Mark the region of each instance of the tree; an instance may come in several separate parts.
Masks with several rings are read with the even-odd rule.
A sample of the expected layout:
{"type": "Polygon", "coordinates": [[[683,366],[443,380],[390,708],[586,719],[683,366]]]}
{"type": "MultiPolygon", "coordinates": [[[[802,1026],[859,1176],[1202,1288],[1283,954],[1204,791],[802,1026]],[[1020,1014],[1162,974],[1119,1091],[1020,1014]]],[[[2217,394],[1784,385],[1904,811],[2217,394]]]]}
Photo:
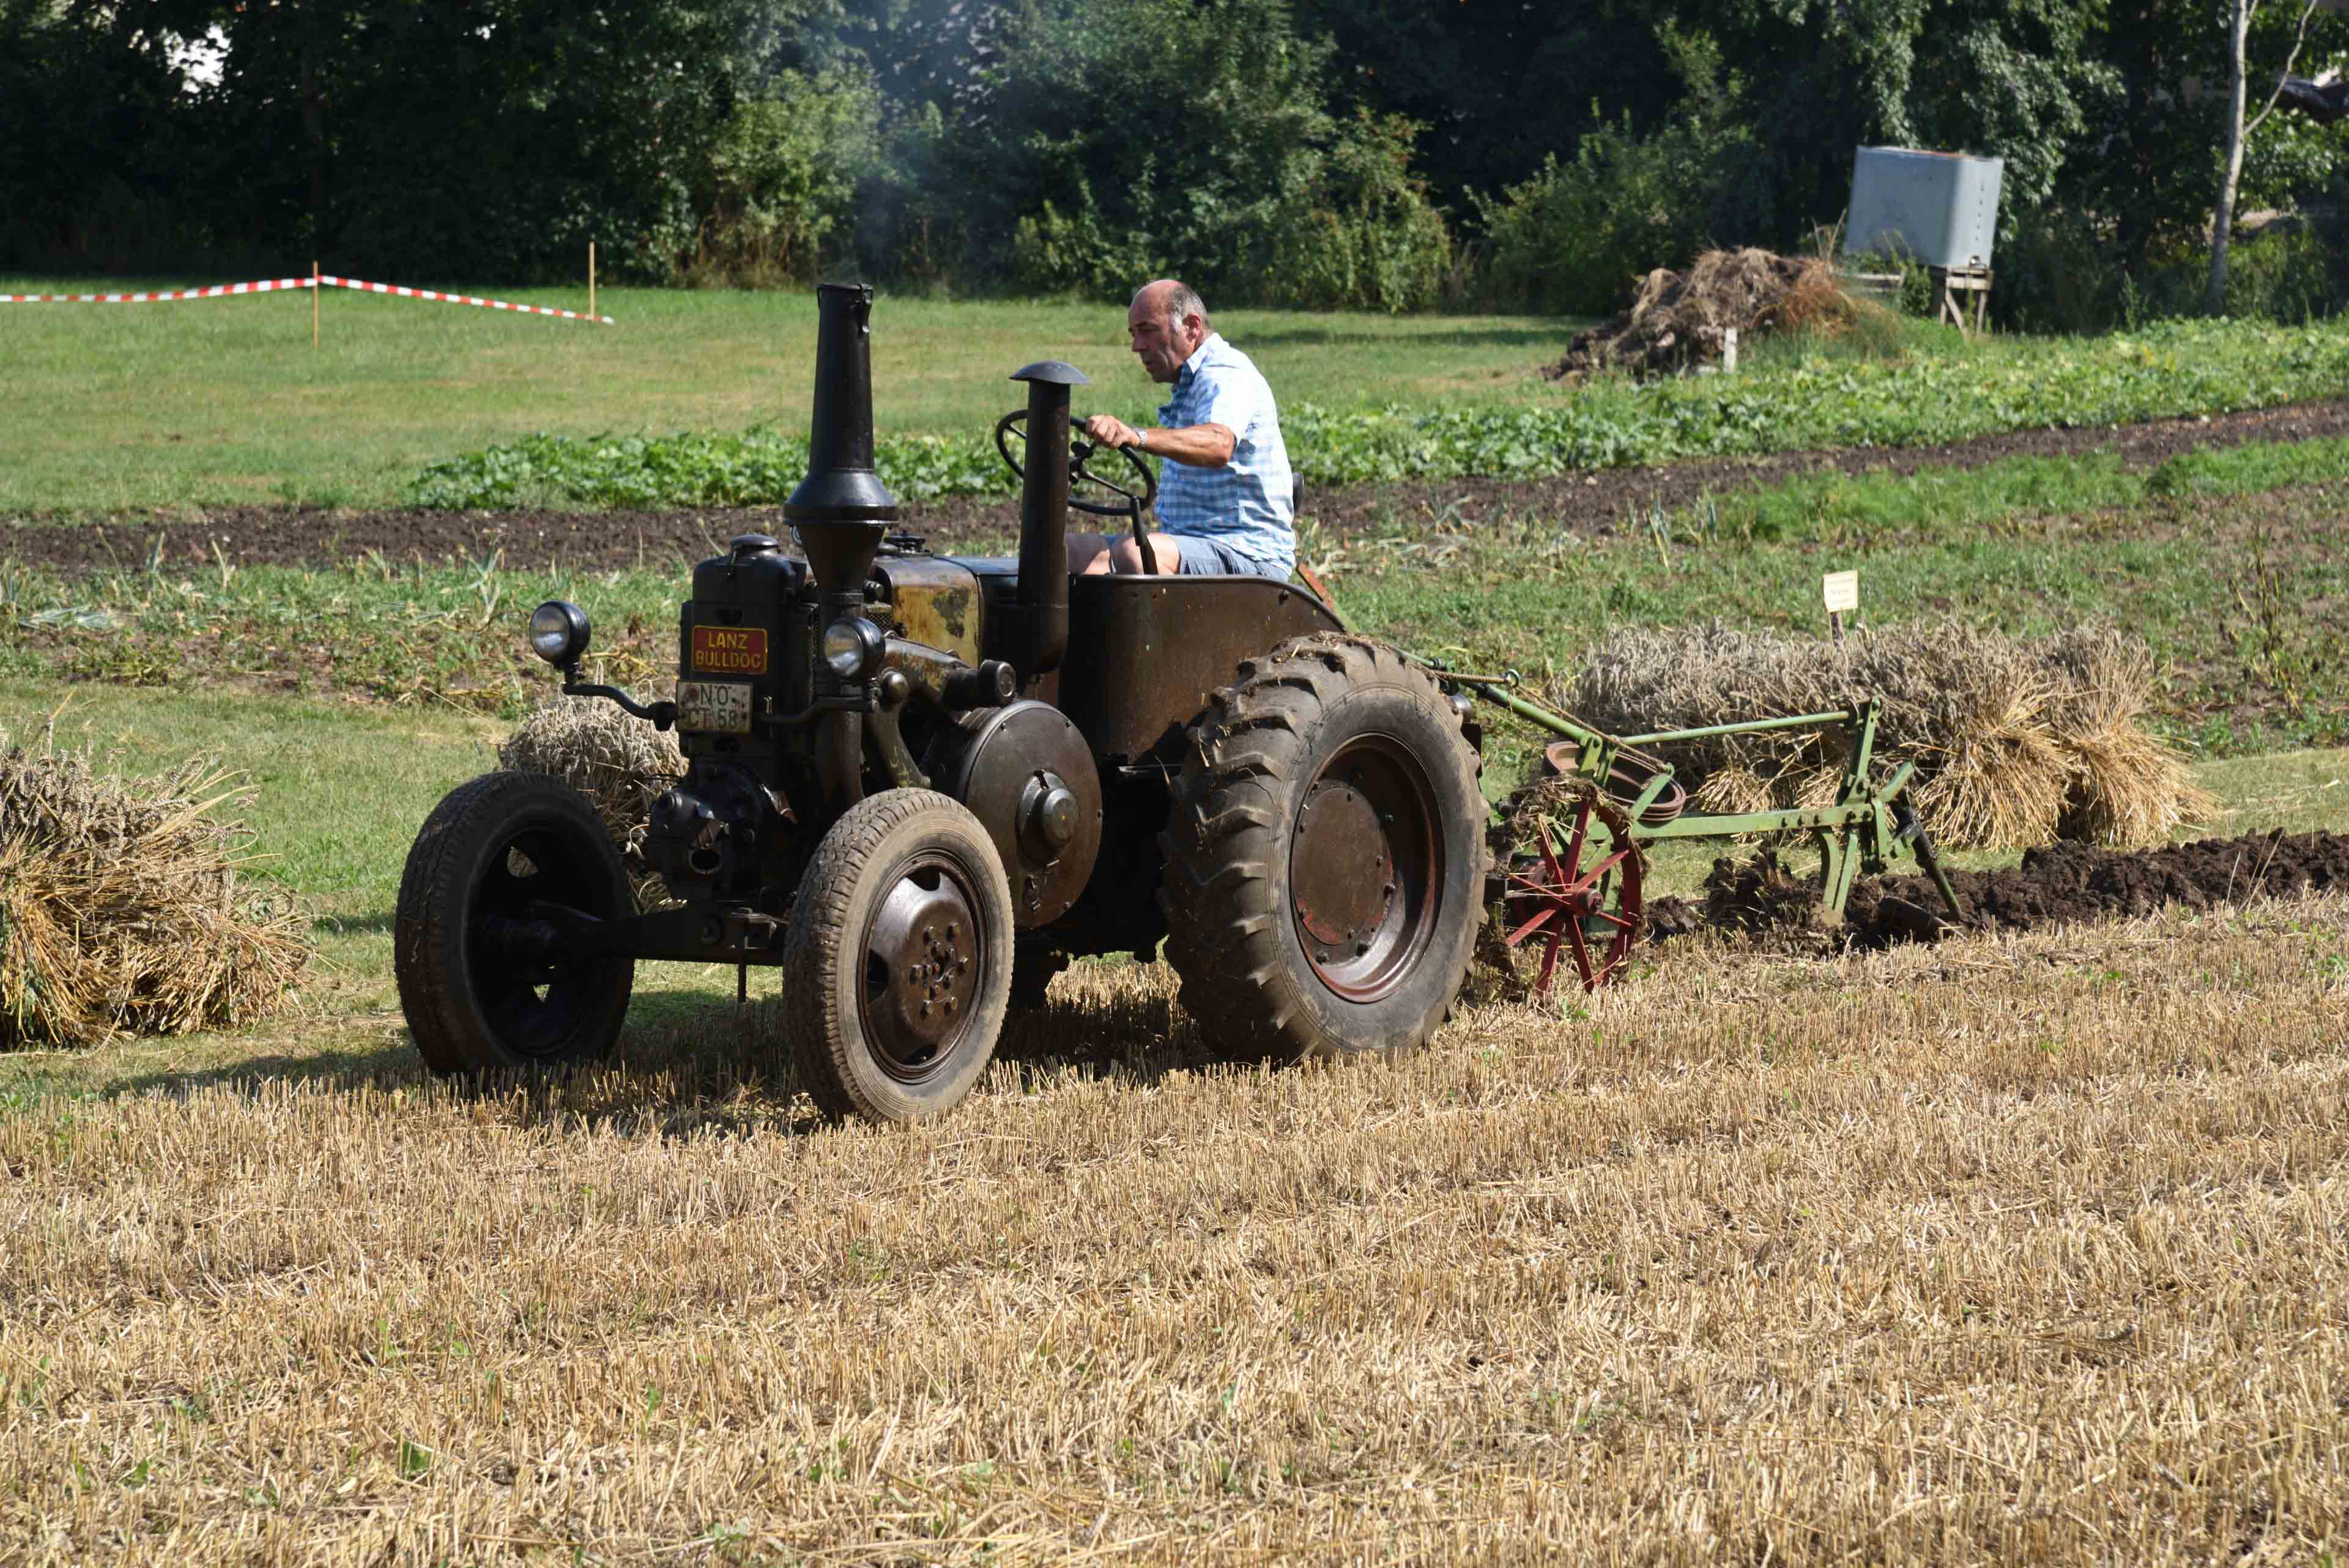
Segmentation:
{"type": "Polygon", "coordinates": [[[2224,310],[2230,239],[2246,142],[2273,111],[2306,40],[2310,23],[2319,0],[2305,0],[2287,57],[2260,112],[2246,123],[2249,37],[2261,0],[2230,0],[2229,36],[2229,88],[2218,195],[2214,213],[2206,307],[2213,316],[2224,310]]]}
{"type": "Polygon", "coordinates": [[[1420,141],[1420,167],[1438,201],[1458,213],[1471,211],[1475,199],[1534,177],[1548,157],[1569,158],[1582,135],[1600,125],[1653,131],[1671,116],[1681,95],[1681,81],[1657,47],[1651,6],[1620,0],[1587,0],[1568,5],[1548,0],[1295,0],[1297,31],[1332,48],[1330,85],[1334,108],[1402,116],[1427,128],[1420,141]]]}
{"type": "Polygon", "coordinates": [[[1752,130],[1778,181],[1780,210],[1798,218],[1831,219],[1847,202],[1855,146],[1883,142],[1999,155],[2007,160],[2008,208],[2042,200],[2054,189],[2093,107],[2112,89],[2116,74],[2094,52],[2106,13],[2106,0],[1678,0],[1673,7],[1683,25],[1712,32],[1742,79],[1740,119],[1752,130]]]}

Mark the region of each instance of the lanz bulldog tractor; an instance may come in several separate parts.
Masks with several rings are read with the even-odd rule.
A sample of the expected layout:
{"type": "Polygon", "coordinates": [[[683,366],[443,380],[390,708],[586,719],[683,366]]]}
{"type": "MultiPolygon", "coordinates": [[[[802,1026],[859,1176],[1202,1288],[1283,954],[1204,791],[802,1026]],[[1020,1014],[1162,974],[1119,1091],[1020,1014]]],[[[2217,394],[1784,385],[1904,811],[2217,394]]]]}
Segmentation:
{"type": "Polygon", "coordinates": [[[545,775],[492,773],[454,790],[429,816],[408,858],[397,911],[396,976],[413,1039],[436,1072],[476,1077],[556,1066],[605,1054],[619,1035],[637,960],[780,966],[782,1031],[804,1086],[826,1114],[890,1122],[937,1116],[960,1102],[987,1067],[1009,1005],[1032,1003],[1071,955],[1164,952],[1181,978],[1181,1002],[1218,1054],[1261,1061],[1415,1048],[1447,1016],[1472,958],[1490,861],[1469,697],[1390,647],[1349,633],[1329,607],[1303,589],[1257,576],[1070,576],[1066,554],[1070,508],[1140,521],[1155,483],[1136,457],[1123,485],[1087,468],[1104,455],[1070,434],[1074,368],[1049,360],[1019,369],[1027,407],[998,425],[998,446],[1023,480],[1018,559],[940,557],[891,527],[898,509],[874,468],[867,288],[821,288],[810,471],[786,505],[802,554],[752,533],[697,566],[680,615],[676,701],[647,704],[579,678],[590,624],[573,604],[539,606],[529,636],[571,696],[605,699],[679,737],[688,773],[653,805],[643,849],[673,901],[639,913],[618,851],[582,796],[545,775]]]}

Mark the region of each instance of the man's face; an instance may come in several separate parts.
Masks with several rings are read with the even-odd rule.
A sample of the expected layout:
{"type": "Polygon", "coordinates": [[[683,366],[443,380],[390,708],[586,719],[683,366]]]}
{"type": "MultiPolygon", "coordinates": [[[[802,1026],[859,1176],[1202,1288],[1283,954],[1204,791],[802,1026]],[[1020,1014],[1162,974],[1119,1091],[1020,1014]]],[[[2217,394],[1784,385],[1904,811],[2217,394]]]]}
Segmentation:
{"type": "Polygon", "coordinates": [[[1183,365],[1205,335],[1192,330],[1196,318],[1171,318],[1156,298],[1138,299],[1130,309],[1128,328],[1131,347],[1154,381],[1171,384],[1177,379],[1183,365]]]}

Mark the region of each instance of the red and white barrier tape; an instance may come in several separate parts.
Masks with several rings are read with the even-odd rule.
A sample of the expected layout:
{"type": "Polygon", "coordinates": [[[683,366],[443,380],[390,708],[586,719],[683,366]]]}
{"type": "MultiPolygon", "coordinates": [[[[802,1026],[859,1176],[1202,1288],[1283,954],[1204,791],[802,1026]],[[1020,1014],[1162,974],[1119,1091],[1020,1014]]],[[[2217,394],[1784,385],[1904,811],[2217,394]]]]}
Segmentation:
{"type": "Polygon", "coordinates": [[[0,295],[0,303],[140,303],[210,297],[310,288],[314,280],[303,277],[233,284],[190,290],[108,294],[61,295],[0,295]]]}
{"type": "Polygon", "coordinates": [[[606,324],[616,324],[610,317],[573,311],[441,293],[426,289],[341,278],[328,275],[317,280],[324,286],[395,296],[606,324]]]}
{"type": "Polygon", "coordinates": [[[322,275],[315,280],[307,277],[256,281],[188,290],[109,294],[61,295],[0,295],[0,303],[140,303],[213,297],[327,286],[615,326],[614,318],[590,314],[322,275]]]}

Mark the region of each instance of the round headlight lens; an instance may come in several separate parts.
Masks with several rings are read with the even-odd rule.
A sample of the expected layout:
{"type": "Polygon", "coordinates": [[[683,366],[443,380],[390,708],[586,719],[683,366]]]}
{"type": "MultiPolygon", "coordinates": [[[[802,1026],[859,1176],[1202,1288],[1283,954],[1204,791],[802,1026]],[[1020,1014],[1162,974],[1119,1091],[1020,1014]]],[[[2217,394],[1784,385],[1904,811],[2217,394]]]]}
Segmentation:
{"type": "Polygon", "coordinates": [[[587,650],[590,630],[586,614],[575,605],[560,600],[544,602],[533,612],[529,626],[529,639],[534,652],[544,660],[558,667],[572,664],[587,650]]]}
{"type": "Polygon", "coordinates": [[[846,617],[829,625],[823,633],[820,650],[824,662],[836,676],[844,680],[853,680],[869,672],[884,652],[885,639],[877,625],[860,617],[846,617]]]}

